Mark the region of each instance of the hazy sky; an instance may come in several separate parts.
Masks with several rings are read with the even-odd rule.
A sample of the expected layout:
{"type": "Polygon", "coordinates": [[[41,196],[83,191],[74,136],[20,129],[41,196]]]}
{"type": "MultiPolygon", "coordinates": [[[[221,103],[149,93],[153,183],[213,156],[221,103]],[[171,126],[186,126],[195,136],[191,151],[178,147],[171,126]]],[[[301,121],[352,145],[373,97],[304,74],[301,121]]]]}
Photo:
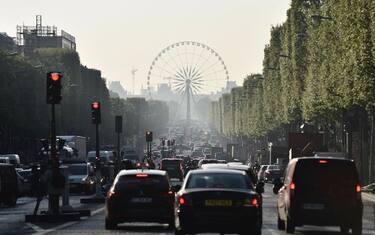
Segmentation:
{"type": "Polygon", "coordinates": [[[147,72],[153,60],[161,50],[171,44],[181,41],[195,41],[203,43],[214,49],[224,60],[229,72],[230,80],[234,80],[240,85],[247,74],[261,72],[264,46],[269,42],[271,26],[282,23],[286,18],[286,11],[289,7],[291,0],[106,0],[64,0],[60,1],[50,0],[28,0],[8,1],[2,0],[0,11],[0,32],[6,32],[12,36],[16,36],[16,24],[35,25],[35,15],[39,14],[43,15],[43,25],[54,25],[75,36],[82,64],[92,68],[100,69],[104,77],[109,81],[120,80],[125,88],[131,91],[132,81],[130,72],[133,66],[139,70],[136,75],[136,90],[146,85],[147,72]]]}

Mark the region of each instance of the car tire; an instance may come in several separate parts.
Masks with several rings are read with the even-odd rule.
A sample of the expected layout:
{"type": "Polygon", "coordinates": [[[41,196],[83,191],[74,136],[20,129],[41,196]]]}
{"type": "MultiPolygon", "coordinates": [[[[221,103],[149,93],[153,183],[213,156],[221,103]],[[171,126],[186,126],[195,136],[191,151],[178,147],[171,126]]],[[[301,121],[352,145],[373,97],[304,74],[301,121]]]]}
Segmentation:
{"type": "Polygon", "coordinates": [[[278,230],[285,230],[285,221],[280,218],[280,217],[278,212],[277,224],[278,230]]]}
{"type": "Polygon", "coordinates": [[[175,228],[174,234],[177,235],[186,235],[186,233],[181,229],[175,228]]]}
{"type": "Polygon", "coordinates": [[[352,226],[352,235],[362,235],[362,221],[357,222],[355,225],[352,226]]]}
{"type": "Polygon", "coordinates": [[[286,233],[291,234],[293,234],[295,232],[295,228],[292,218],[291,219],[288,215],[287,218],[285,222],[285,229],[286,233]]]}
{"type": "Polygon", "coordinates": [[[12,207],[16,206],[17,202],[17,194],[15,193],[9,193],[9,195],[7,199],[4,203],[8,206],[12,207]]]}
{"type": "Polygon", "coordinates": [[[108,230],[113,230],[117,228],[117,223],[114,222],[114,221],[107,219],[105,219],[105,229],[108,230]]]}
{"type": "Polygon", "coordinates": [[[349,227],[345,226],[340,226],[340,230],[341,234],[349,234],[349,227]]]}

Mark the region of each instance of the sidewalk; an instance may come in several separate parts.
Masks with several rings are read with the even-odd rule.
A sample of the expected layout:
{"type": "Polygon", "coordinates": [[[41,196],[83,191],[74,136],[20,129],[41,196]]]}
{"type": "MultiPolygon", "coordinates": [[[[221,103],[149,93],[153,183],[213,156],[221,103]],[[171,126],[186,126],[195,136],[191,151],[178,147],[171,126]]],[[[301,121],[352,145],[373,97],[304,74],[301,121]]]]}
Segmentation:
{"type": "Polygon", "coordinates": [[[375,194],[370,193],[362,192],[362,199],[370,201],[375,203],[375,194]]]}

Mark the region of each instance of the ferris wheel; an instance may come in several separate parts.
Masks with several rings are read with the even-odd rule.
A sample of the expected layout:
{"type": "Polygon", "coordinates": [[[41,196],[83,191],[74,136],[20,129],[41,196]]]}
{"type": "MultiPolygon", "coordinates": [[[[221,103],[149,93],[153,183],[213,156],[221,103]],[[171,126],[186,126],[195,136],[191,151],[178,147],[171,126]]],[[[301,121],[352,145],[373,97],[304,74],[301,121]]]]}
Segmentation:
{"type": "Polygon", "coordinates": [[[148,72],[147,81],[147,87],[151,98],[151,89],[154,85],[164,83],[168,80],[169,86],[173,92],[181,96],[181,100],[186,98],[187,110],[187,119],[190,120],[190,104],[191,98],[194,102],[194,96],[201,94],[210,94],[221,90],[226,87],[227,83],[229,80],[229,74],[226,66],[220,55],[210,47],[202,43],[191,41],[184,41],[172,44],[163,49],[153,60],[148,72]]]}

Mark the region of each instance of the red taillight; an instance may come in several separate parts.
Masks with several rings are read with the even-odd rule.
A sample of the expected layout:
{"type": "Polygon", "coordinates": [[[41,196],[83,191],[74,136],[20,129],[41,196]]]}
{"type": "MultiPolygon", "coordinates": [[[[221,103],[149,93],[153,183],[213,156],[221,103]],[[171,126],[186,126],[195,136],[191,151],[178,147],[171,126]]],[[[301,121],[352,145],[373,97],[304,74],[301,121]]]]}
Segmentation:
{"type": "Polygon", "coordinates": [[[325,160],[319,160],[319,163],[321,164],[325,164],[329,161],[325,160]]]}
{"type": "Polygon", "coordinates": [[[180,197],[179,200],[179,204],[181,205],[185,205],[186,204],[186,200],[182,197],[180,197]]]}
{"type": "Polygon", "coordinates": [[[357,193],[360,193],[361,191],[361,187],[358,183],[358,185],[356,185],[355,189],[357,193]]]}
{"type": "Polygon", "coordinates": [[[143,178],[148,177],[148,174],[144,174],[140,173],[141,174],[136,174],[136,177],[143,178]]]}
{"type": "Polygon", "coordinates": [[[109,198],[113,197],[115,194],[114,188],[113,187],[108,191],[107,196],[109,198]]]}
{"type": "Polygon", "coordinates": [[[170,190],[169,192],[168,190],[168,195],[173,195],[174,193],[174,192],[170,190]]]}
{"type": "Polygon", "coordinates": [[[251,205],[253,206],[257,206],[258,204],[258,200],[255,198],[251,200],[251,205]]]}
{"type": "Polygon", "coordinates": [[[293,181],[290,185],[290,189],[293,190],[295,190],[296,186],[294,182],[293,181]]]}

